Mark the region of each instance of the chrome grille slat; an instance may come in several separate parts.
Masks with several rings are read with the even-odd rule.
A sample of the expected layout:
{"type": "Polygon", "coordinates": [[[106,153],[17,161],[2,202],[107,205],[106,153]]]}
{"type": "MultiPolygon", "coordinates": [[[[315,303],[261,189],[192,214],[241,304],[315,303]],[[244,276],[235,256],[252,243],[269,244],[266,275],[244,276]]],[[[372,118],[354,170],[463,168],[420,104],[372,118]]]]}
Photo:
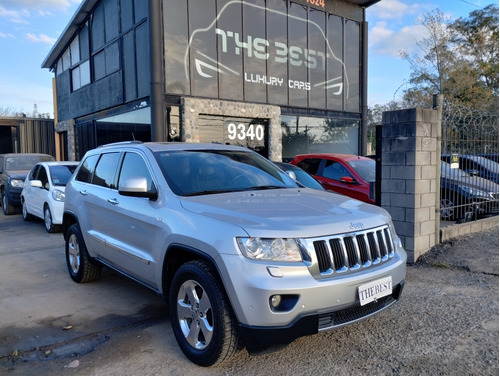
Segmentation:
{"type": "Polygon", "coordinates": [[[329,276],[333,274],[339,274],[361,270],[381,263],[386,262],[394,257],[395,251],[390,231],[387,225],[378,228],[332,236],[306,240],[306,243],[311,244],[316,258],[316,265],[310,269],[313,274],[319,273],[318,277],[329,276]]]}

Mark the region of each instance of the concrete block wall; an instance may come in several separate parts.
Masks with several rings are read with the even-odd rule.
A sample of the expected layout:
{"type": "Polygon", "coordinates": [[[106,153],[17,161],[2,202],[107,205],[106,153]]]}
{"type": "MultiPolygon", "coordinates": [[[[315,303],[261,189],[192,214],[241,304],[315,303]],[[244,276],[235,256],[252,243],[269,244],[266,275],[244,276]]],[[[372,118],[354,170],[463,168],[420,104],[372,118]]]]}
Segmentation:
{"type": "Polygon", "coordinates": [[[435,245],[436,231],[436,196],[439,185],[436,178],[438,130],[437,125],[438,116],[435,110],[414,108],[410,109],[387,112],[383,114],[382,134],[381,177],[381,206],[391,214],[397,232],[403,242],[404,246],[408,253],[408,261],[413,263],[422,255],[435,245]]]}

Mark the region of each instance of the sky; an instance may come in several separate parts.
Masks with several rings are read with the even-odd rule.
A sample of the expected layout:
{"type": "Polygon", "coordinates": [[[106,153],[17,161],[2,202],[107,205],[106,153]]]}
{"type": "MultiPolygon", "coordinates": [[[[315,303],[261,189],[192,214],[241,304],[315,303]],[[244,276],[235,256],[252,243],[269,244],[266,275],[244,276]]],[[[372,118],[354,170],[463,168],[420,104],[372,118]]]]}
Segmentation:
{"type": "MultiPolygon", "coordinates": [[[[38,113],[47,113],[53,118],[52,82],[53,73],[40,67],[53,46],[70,21],[82,0],[0,0],[0,109],[26,113],[30,117],[36,106],[38,113]]],[[[415,50],[417,41],[422,38],[422,30],[417,21],[421,15],[437,8],[451,18],[468,17],[470,12],[483,8],[494,1],[490,0],[425,0],[421,1],[399,0],[383,0],[367,9],[366,16],[369,25],[368,40],[368,103],[371,107],[376,104],[383,104],[400,98],[410,74],[408,63],[399,57],[401,51],[411,52],[415,50]]]]}

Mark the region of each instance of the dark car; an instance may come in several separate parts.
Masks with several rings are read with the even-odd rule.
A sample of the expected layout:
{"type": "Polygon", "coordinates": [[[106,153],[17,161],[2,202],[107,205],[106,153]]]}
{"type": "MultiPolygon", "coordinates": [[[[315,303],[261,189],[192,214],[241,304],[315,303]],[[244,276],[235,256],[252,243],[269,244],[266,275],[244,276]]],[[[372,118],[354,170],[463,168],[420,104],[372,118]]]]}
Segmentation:
{"type": "Polygon", "coordinates": [[[25,153],[13,153],[9,154],[0,154],[0,184],[1,204],[5,215],[15,214],[16,208],[21,206],[21,202],[20,198],[26,176],[36,163],[46,161],[55,161],[54,157],[47,154],[25,153]]]}
{"type": "Polygon", "coordinates": [[[277,166],[287,173],[293,173],[292,178],[293,176],[294,180],[305,187],[320,190],[326,190],[316,179],[299,167],[288,163],[282,162],[272,162],[277,166]]]}
{"type": "Polygon", "coordinates": [[[477,176],[472,176],[461,170],[456,168],[452,168],[451,165],[445,162],[441,162],[441,196],[440,200],[441,218],[444,220],[453,220],[461,218],[466,214],[487,214],[498,213],[499,185],[488,180],[477,176]]]}
{"type": "Polygon", "coordinates": [[[298,166],[310,174],[315,178],[327,189],[371,204],[375,204],[374,190],[376,163],[373,159],[361,156],[345,154],[323,153],[321,154],[309,154],[296,156],[290,163],[298,166]]]}
{"type": "Polygon", "coordinates": [[[478,176],[489,180],[499,185],[499,163],[487,158],[482,156],[465,154],[458,155],[451,155],[443,155],[441,159],[446,162],[451,164],[457,160],[459,170],[462,170],[468,174],[478,176]]]}

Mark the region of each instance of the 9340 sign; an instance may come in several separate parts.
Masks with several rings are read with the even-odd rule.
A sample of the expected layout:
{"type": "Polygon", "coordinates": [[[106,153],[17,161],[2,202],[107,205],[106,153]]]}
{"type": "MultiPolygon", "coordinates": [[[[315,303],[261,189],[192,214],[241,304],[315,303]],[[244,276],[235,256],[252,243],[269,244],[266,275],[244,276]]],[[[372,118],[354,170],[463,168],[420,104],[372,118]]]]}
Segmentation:
{"type": "Polygon", "coordinates": [[[227,124],[227,137],[232,141],[236,140],[243,141],[247,140],[252,141],[264,141],[265,131],[264,125],[260,124],[251,124],[241,123],[237,124],[232,122],[227,124]]]}

